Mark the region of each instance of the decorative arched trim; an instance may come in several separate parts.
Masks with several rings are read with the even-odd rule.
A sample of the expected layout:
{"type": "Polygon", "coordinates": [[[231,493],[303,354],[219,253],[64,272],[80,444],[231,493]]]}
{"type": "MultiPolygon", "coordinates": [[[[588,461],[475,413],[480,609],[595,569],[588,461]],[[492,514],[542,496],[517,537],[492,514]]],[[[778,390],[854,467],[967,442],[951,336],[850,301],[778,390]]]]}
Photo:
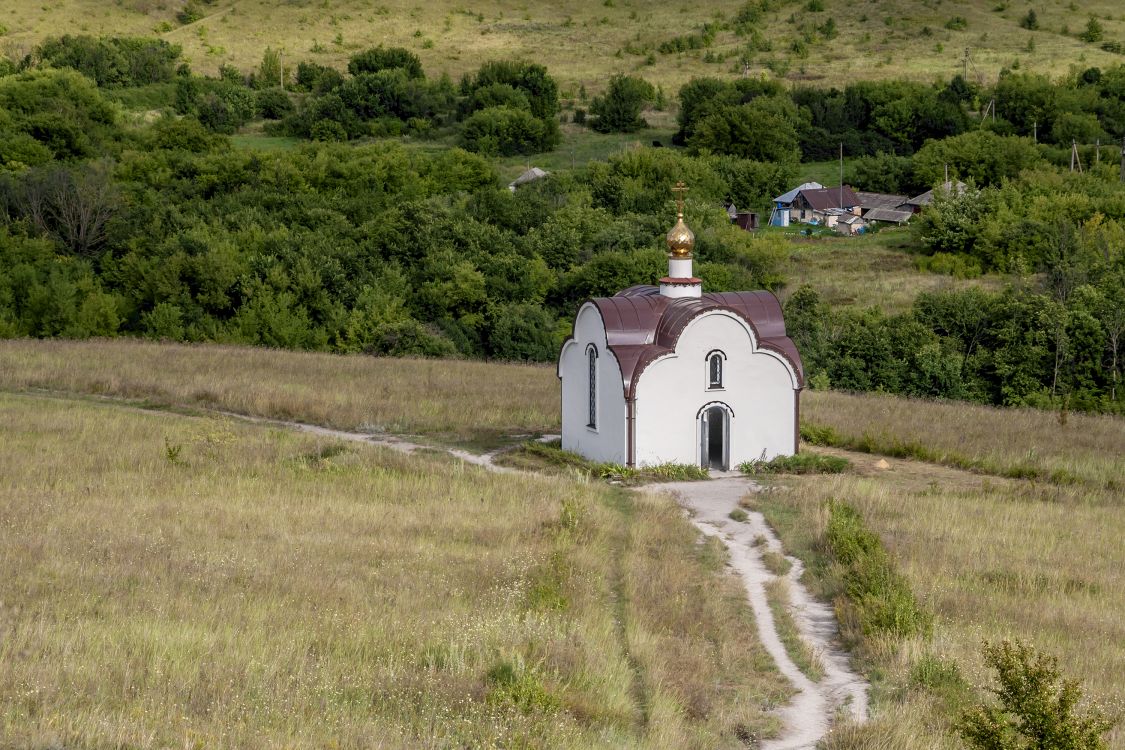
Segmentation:
{"type": "Polygon", "coordinates": [[[587,428],[597,430],[598,418],[598,363],[599,353],[596,344],[591,343],[586,346],[586,353],[588,369],[588,381],[587,386],[588,394],[588,415],[587,428]]]}
{"type": "Polygon", "coordinates": [[[727,356],[722,350],[717,349],[713,349],[705,356],[705,376],[706,390],[724,390],[724,373],[727,356]]]}
{"type": "Polygon", "coordinates": [[[701,418],[706,411],[714,407],[720,407],[727,411],[730,417],[734,418],[735,415],[732,408],[724,402],[720,401],[711,401],[706,403],[697,411],[696,418],[697,420],[701,418]]]}

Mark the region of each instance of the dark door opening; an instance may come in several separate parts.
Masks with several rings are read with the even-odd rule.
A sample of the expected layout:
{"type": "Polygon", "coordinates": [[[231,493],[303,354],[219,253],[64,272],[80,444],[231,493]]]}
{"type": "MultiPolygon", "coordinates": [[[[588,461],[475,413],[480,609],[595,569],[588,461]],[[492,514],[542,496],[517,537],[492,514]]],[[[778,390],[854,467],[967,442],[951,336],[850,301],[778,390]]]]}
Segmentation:
{"type": "Polygon", "coordinates": [[[726,448],[727,434],[727,412],[721,406],[715,406],[706,410],[702,415],[701,468],[727,471],[727,452],[726,448]]]}

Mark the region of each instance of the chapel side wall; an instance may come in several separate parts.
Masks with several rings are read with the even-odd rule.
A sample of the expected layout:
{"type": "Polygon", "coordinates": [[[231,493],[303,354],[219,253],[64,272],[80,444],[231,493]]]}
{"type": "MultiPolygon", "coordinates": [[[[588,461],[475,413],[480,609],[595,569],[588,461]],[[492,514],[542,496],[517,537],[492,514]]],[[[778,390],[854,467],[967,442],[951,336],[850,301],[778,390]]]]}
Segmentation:
{"type": "Polygon", "coordinates": [[[625,406],[621,372],[617,360],[607,348],[604,325],[595,305],[588,303],[579,310],[574,327],[573,340],[568,342],[562,353],[559,370],[561,374],[562,448],[598,462],[624,464],[627,460],[625,406]],[[587,348],[592,343],[598,350],[597,389],[597,427],[593,430],[587,426],[588,414],[588,371],[587,348]]]}
{"type": "Polygon", "coordinates": [[[718,311],[698,317],[681,335],[675,352],[650,364],[641,375],[637,385],[636,426],[637,464],[649,465],[671,462],[698,463],[701,437],[698,415],[701,408],[712,402],[725,403],[732,411],[729,453],[731,469],[744,461],[792,454],[796,442],[795,406],[797,395],[789,369],[779,358],[765,351],[754,351],[752,336],[743,321],[726,312],[718,311]],[[723,389],[708,389],[707,355],[716,350],[725,353],[723,389]]]}

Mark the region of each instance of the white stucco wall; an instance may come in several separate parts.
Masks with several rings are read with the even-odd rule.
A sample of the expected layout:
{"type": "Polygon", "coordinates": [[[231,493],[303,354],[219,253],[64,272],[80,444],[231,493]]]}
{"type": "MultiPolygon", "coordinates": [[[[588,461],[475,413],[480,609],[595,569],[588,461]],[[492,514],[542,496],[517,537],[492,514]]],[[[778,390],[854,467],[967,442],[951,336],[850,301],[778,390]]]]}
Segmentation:
{"type": "Polygon", "coordinates": [[[722,402],[731,409],[729,456],[731,469],[744,461],[792,454],[795,446],[795,419],[796,381],[791,369],[780,357],[766,351],[756,351],[751,330],[741,319],[723,311],[712,311],[693,320],[681,334],[676,352],[651,363],[639,378],[636,393],[636,461],[639,466],[672,462],[697,464],[700,459],[700,428],[698,413],[703,406],[712,402],[722,402]],[[708,353],[720,349],[726,356],[722,390],[709,390],[706,366],[708,353]]]}
{"type": "Polygon", "coordinates": [[[626,413],[622,377],[617,360],[607,348],[604,326],[599,312],[592,303],[586,303],[580,308],[575,321],[573,339],[566,344],[560,354],[559,371],[561,378],[562,444],[564,450],[575,452],[594,461],[623,464],[627,463],[626,413]],[[593,430],[587,426],[588,412],[588,371],[587,348],[591,344],[597,347],[598,355],[597,390],[597,427],[593,430]]]}

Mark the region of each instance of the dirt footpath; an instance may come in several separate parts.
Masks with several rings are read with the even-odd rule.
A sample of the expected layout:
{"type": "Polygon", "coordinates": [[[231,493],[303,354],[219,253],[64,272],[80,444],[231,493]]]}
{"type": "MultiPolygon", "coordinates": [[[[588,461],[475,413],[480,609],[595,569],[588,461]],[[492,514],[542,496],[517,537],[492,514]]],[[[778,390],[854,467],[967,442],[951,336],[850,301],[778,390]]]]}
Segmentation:
{"type": "Polygon", "coordinates": [[[789,583],[792,612],[803,639],[811,646],[824,668],[824,677],[816,684],[803,674],[789,657],[777,632],[772,614],[767,602],[765,583],[775,578],[762,562],[762,552],[768,549],[781,552],[781,544],[760,513],[747,510],[747,521],[734,521],[728,516],[746,494],[761,489],[755,483],[733,472],[708,481],[671,483],[646,486],[646,491],[670,491],[690,513],[692,522],[705,534],[719,538],[729,550],[731,564],[743,580],[762,642],[783,675],[799,690],[792,702],[780,712],[786,724],[782,736],[762,743],[762,750],[800,750],[813,747],[829,731],[835,718],[841,714],[860,722],[867,718],[868,683],[850,668],[848,655],[839,647],[837,623],[831,607],[814,599],[799,580],[804,568],[799,559],[788,557],[793,566],[785,577],[789,583]],[[764,545],[754,546],[754,539],[760,536],[767,540],[764,545]]]}

